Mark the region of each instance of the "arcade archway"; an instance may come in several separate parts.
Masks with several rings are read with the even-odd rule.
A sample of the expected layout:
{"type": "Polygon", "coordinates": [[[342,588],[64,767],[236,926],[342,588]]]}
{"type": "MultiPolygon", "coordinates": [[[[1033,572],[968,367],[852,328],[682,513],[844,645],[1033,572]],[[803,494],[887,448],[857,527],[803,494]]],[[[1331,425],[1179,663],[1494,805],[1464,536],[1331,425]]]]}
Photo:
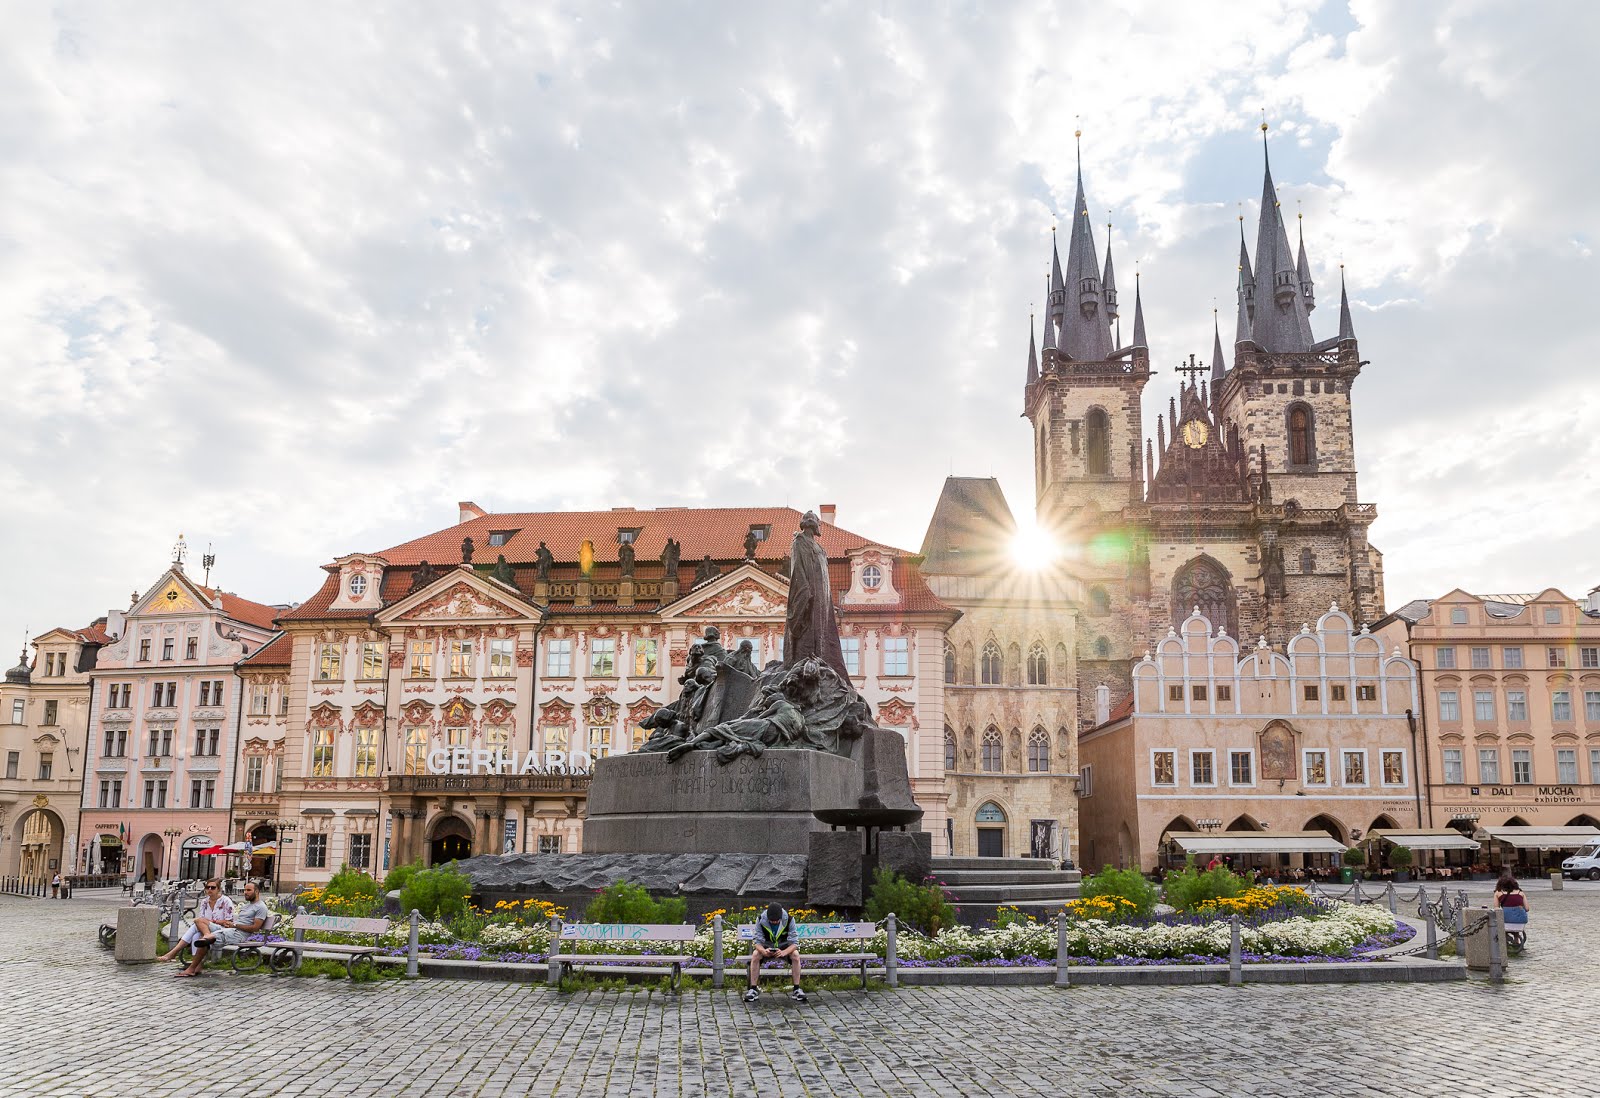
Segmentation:
{"type": "Polygon", "coordinates": [[[457,816],[445,815],[438,818],[430,830],[428,845],[430,865],[438,865],[470,857],[472,853],[473,837],[471,827],[457,816]]]}

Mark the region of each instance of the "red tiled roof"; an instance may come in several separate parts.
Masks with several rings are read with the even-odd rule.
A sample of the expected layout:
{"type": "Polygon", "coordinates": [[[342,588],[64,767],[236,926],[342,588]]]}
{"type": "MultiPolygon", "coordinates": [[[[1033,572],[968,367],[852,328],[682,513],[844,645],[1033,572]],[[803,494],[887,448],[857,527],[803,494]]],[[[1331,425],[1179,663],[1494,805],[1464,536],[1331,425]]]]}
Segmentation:
{"type": "Polygon", "coordinates": [[[103,645],[109,643],[112,639],[105,629],[105,619],[101,618],[82,628],[57,627],[37,635],[41,637],[54,632],[64,633],[73,637],[83,643],[103,645]]]}
{"type": "Polygon", "coordinates": [[[228,592],[221,592],[196,584],[196,589],[204,593],[208,599],[214,600],[220,597],[222,605],[222,612],[234,620],[270,630],[275,628],[274,621],[283,612],[279,607],[257,603],[228,592]]]}
{"type": "Polygon", "coordinates": [[[1112,709],[1106,721],[1100,724],[1085,729],[1085,733],[1101,728],[1107,727],[1131,716],[1134,709],[1134,696],[1131,692],[1112,709]]]}
{"type": "Polygon", "coordinates": [[[292,638],[285,633],[280,632],[253,653],[240,660],[236,666],[263,667],[289,667],[292,655],[292,638]]]}
{"type": "MultiPolygon", "coordinates": [[[[580,512],[494,514],[470,520],[378,553],[388,562],[380,593],[385,606],[408,596],[414,568],[426,560],[443,574],[459,562],[462,539],[473,537],[476,566],[484,572],[502,553],[513,566],[517,588],[530,600],[537,574],[532,561],[541,540],[555,557],[550,579],[557,584],[579,579],[578,558],[583,540],[593,540],[596,558],[592,579],[600,584],[621,578],[616,556],[618,528],[639,529],[635,542],[638,579],[652,583],[661,580],[659,557],[669,536],[682,545],[678,577],[680,597],[689,593],[697,565],[708,554],[724,574],[743,560],[743,540],[753,524],[772,527],[757,553],[756,562],[775,574],[786,557],[803,513],[787,508],[682,508],[580,512]],[[489,546],[491,532],[514,531],[503,546],[489,546]]],[[[931,591],[905,553],[824,522],[818,538],[830,557],[830,581],[837,595],[849,588],[848,552],[861,547],[880,547],[896,555],[892,580],[902,596],[901,604],[849,608],[849,615],[896,615],[910,612],[951,611],[931,591]]],[[[283,620],[318,620],[367,617],[370,611],[329,609],[338,594],[338,576],[330,574],[318,591],[298,607],[279,616],[283,620]]],[[[552,613],[632,614],[653,612],[660,604],[641,601],[629,609],[604,602],[582,608],[558,601],[551,605],[552,613]]]]}

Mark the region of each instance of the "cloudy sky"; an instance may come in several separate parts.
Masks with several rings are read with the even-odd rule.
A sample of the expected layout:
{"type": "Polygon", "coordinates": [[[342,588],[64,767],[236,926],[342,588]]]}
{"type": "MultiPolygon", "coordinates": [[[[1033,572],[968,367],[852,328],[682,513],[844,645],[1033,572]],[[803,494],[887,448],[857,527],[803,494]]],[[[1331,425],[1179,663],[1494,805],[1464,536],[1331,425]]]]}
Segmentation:
{"type": "Polygon", "coordinates": [[[92,619],[155,581],[180,530],[197,551],[215,545],[218,584],[264,602],[305,599],[335,554],[378,548],[453,523],[458,499],[501,510],[837,502],[843,526],[915,550],[945,474],[998,475],[1018,512],[1032,500],[1030,433],[1019,415],[1030,302],[1038,301],[1053,220],[1072,203],[1073,129],[1080,123],[1091,214],[1112,230],[1121,280],[1141,269],[1156,378],[1147,392],[1147,421],[1166,403],[1180,356],[1209,357],[1213,304],[1231,324],[1239,202],[1253,219],[1261,172],[1258,124],[1265,107],[1284,209],[1300,208],[1323,307],[1312,318],[1319,339],[1335,331],[1338,265],[1345,262],[1366,369],[1355,389],[1362,499],[1378,504],[1390,606],[1458,585],[1484,593],[1558,586],[1577,596],[1600,581],[1600,396],[1595,248],[1600,238],[1600,121],[1590,85],[1600,5],[1503,3],[927,4],[882,0],[870,4],[10,5],[0,43],[0,371],[11,410],[0,433],[1,638],[92,619]]]}

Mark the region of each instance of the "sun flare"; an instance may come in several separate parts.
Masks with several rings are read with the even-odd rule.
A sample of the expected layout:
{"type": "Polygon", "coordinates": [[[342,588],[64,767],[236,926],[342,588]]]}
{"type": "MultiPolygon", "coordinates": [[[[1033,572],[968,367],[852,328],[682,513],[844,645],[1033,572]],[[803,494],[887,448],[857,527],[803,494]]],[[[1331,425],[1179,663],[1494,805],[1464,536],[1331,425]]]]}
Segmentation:
{"type": "Polygon", "coordinates": [[[1049,532],[1035,525],[1027,525],[1020,528],[1012,541],[1011,557],[1018,566],[1028,571],[1040,571],[1055,564],[1061,553],[1060,547],[1049,532]]]}

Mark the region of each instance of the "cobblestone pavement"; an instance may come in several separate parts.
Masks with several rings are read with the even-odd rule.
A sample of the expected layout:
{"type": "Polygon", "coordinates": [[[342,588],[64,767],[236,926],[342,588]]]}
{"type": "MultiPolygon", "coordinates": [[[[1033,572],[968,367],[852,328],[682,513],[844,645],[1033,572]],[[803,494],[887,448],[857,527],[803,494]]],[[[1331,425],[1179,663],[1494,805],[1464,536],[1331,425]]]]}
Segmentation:
{"type": "Polygon", "coordinates": [[[109,898],[61,902],[0,898],[0,1095],[289,1095],[556,1094],[567,1096],[1156,1094],[1161,1095],[1593,1095],[1592,1028],[1600,987],[1600,885],[1579,884],[1557,895],[1535,883],[1530,949],[1503,987],[1485,983],[1141,988],[931,988],[876,992],[818,992],[803,1006],[772,993],[751,1009],[734,992],[556,994],[541,986],[431,980],[353,985],[343,981],[218,974],[198,981],[173,980],[171,966],[119,966],[92,942],[94,927],[114,909],[109,898]]]}

